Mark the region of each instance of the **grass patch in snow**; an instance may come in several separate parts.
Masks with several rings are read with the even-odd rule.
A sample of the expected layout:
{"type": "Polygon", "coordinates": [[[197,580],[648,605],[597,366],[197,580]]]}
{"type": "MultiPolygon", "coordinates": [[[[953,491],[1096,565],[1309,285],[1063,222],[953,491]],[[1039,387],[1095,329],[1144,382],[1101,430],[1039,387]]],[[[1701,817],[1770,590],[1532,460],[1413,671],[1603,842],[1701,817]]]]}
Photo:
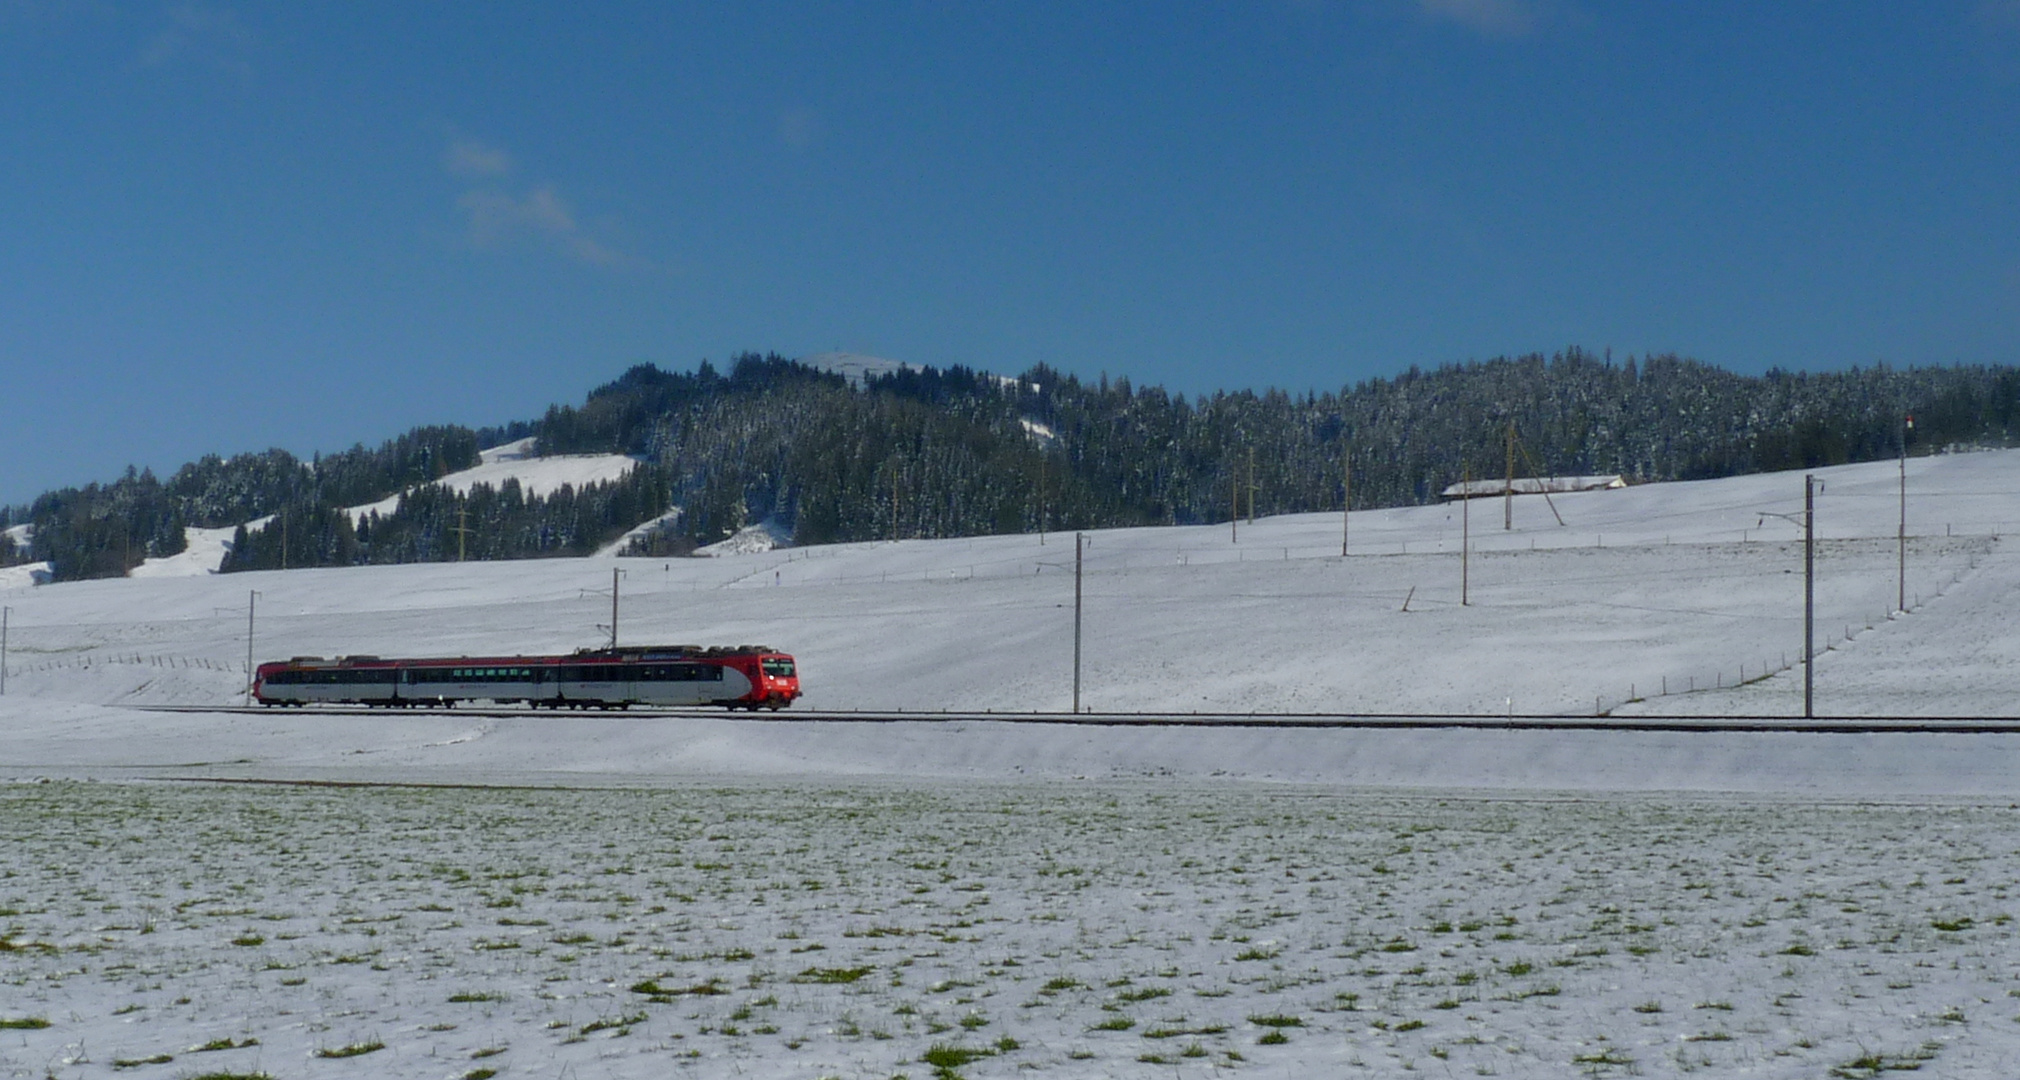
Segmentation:
{"type": "Polygon", "coordinates": [[[337,1047],[323,1047],[314,1051],[314,1057],[330,1059],[341,1059],[361,1056],[384,1049],[385,1045],[382,1041],[374,1039],[367,1041],[352,1043],[337,1047]]]}

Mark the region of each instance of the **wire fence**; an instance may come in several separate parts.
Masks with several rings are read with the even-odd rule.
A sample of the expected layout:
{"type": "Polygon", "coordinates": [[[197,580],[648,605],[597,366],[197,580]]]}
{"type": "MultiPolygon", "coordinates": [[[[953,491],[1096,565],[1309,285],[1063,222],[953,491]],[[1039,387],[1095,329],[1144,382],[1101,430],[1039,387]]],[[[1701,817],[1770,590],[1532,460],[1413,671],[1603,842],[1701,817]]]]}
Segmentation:
{"type": "Polygon", "coordinates": [[[203,657],[134,653],[87,654],[71,657],[54,658],[22,664],[9,662],[6,669],[9,677],[38,672],[65,670],[89,670],[95,667],[124,666],[143,666],[168,669],[207,670],[243,675],[245,671],[244,661],[224,661],[203,657]]]}
{"type": "MultiPolygon", "coordinates": [[[[1624,706],[1669,697],[1735,689],[1767,681],[1777,675],[1801,669],[1801,648],[1793,654],[1783,652],[1754,661],[1738,661],[1732,666],[1685,673],[1678,676],[1660,675],[1653,684],[1631,682],[1625,694],[1599,695],[1594,697],[1593,716],[1607,716],[1624,706]]],[[[1911,593],[1907,607],[1900,611],[1875,614],[1851,623],[1838,616],[1816,626],[1819,639],[1815,644],[1817,659],[1900,617],[1917,613],[1929,602],[1945,595],[1978,567],[1988,548],[1974,549],[1963,566],[1952,569],[1926,598],[1919,592],[1911,593]]]]}

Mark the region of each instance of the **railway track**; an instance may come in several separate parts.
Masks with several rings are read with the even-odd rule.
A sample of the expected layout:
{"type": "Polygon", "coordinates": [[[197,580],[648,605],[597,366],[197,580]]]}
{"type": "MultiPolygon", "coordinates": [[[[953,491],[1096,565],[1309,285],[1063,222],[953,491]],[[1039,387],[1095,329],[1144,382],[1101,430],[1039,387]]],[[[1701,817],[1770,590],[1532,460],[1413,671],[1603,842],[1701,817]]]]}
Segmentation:
{"type": "Polygon", "coordinates": [[[1589,717],[1534,715],[1402,714],[1124,713],[1082,713],[938,711],[840,711],[796,710],[783,712],[727,713],[718,708],[555,711],[516,707],[425,708],[390,710],[351,706],[287,708],[220,706],[137,706],[138,711],[193,714],[261,715],[274,718],[311,717],[377,718],[414,716],[595,722],[622,719],[731,719],[753,723],[976,723],[1018,725],[1068,725],[1092,727],[1400,730],[1404,729],[1541,730],[1634,732],[1771,732],[1825,734],[1915,733],[1924,734],[2020,734],[2020,717],[1822,717],[1813,719],[1754,716],[1683,716],[1589,717]]]}

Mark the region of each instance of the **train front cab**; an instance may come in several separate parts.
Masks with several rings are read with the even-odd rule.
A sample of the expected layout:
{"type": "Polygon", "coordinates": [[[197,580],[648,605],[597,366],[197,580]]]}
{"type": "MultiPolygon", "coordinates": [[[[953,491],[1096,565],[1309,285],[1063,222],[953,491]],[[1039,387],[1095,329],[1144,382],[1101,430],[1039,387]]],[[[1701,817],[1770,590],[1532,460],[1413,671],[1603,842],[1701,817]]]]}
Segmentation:
{"type": "Polygon", "coordinates": [[[732,709],[741,706],[752,711],[765,707],[775,711],[788,706],[801,695],[796,663],[791,655],[780,653],[762,653],[737,658],[737,666],[750,682],[752,689],[743,698],[725,703],[732,709]]]}

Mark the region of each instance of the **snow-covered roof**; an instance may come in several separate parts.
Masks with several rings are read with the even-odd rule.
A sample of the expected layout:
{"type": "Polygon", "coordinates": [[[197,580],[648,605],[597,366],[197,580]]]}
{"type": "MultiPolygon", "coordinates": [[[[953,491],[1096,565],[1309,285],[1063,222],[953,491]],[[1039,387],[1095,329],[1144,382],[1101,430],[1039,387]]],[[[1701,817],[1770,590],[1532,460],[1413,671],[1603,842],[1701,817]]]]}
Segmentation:
{"type": "Polygon", "coordinates": [[[843,375],[851,386],[861,387],[867,378],[888,375],[901,370],[924,370],[917,365],[876,356],[837,351],[815,354],[800,358],[801,363],[817,369],[843,375]]]}
{"type": "MultiPolygon", "coordinates": [[[[1594,475],[1533,478],[1519,478],[1513,481],[1512,488],[1514,494],[1562,493],[1621,488],[1628,486],[1625,479],[1618,475],[1594,475]]],[[[1510,483],[1503,478],[1470,481],[1452,484],[1441,492],[1442,498],[1451,499],[1503,495],[1511,489],[1510,483]]]]}

